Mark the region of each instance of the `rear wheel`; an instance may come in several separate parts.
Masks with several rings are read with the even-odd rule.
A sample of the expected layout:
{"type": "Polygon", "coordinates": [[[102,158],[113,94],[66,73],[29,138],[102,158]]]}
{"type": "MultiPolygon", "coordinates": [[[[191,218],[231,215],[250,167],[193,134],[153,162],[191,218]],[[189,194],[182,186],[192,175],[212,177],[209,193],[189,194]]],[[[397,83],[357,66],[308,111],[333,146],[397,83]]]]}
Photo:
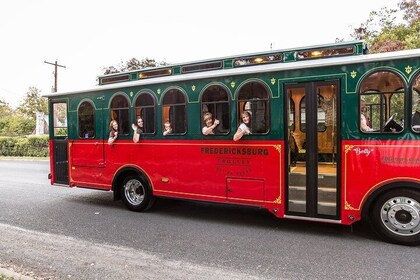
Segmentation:
{"type": "Polygon", "coordinates": [[[122,186],[120,190],[121,192],[121,196],[127,208],[133,211],[144,211],[148,209],[152,206],[155,199],[152,194],[152,192],[149,183],[141,177],[137,175],[129,175],[124,181],[122,186]]]}
{"type": "Polygon", "coordinates": [[[372,228],[380,237],[389,242],[398,244],[414,246],[420,244],[420,192],[415,190],[401,189],[395,189],[380,196],[372,208],[371,217],[371,223],[372,228]]]}

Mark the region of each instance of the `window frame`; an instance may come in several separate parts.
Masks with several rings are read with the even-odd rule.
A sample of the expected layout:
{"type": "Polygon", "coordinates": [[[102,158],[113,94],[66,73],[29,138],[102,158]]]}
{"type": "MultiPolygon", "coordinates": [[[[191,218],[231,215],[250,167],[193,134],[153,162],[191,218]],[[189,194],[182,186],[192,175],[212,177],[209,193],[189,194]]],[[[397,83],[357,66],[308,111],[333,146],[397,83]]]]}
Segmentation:
{"type": "MultiPolygon", "coordinates": [[[[157,109],[156,111],[157,105],[157,101],[155,96],[149,91],[145,90],[146,91],[142,91],[138,92],[138,93],[134,99],[133,103],[134,111],[133,109],[134,119],[134,123],[136,123],[138,117],[137,114],[137,110],[140,109],[140,111],[144,108],[153,108],[153,132],[147,132],[143,131],[142,135],[155,135],[157,132],[157,125],[156,127],[157,119],[157,109]],[[153,105],[143,105],[137,106],[137,103],[142,96],[143,96],[146,95],[150,96],[153,102],[153,105]]],[[[146,124],[146,121],[144,117],[145,116],[139,116],[143,119],[143,123],[146,124]]]]}
{"type": "MultiPolygon", "coordinates": [[[[393,70],[381,68],[382,69],[376,69],[365,74],[362,80],[361,80],[357,91],[358,95],[358,124],[357,124],[359,132],[363,134],[382,134],[391,135],[400,134],[404,132],[406,125],[402,125],[406,122],[406,109],[407,104],[406,100],[408,95],[407,85],[401,75],[397,72],[393,70]],[[364,97],[369,95],[378,95],[380,104],[373,104],[375,106],[379,105],[379,130],[367,131],[363,131],[361,128],[361,124],[360,117],[362,113],[361,110],[361,103],[366,102],[366,98],[364,97]],[[364,83],[368,81],[371,76],[383,72],[385,72],[395,76],[400,82],[402,87],[397,88],[391,91],[380,91],[377,83],[372,87],[367,88],[364,92],[362,92],[364,83]],[[402,124],[396,123],[402,126],[402,130],[393,132],[391,131],[384,131],[384,127],[386,123],[390,118],[392,116],[391,111],[392,110],[391,103],[391,99],[394,94],[402,94],[403,106],[402,104],[403,109],[402,110],[404,114],[402,117],[402,124]]],[[[372,117],[372,112],[371,114],[371,122],[373,122],[372,117]]],[[[368,106],[372,107],[372,104],[368,104],[368,106]]],[[[384,78],[378,80],[382,81],[384,78]]]]}
{"type": "Polygon", "coordinates": [[[80,102],[77,109],[77,123],[78,135],[79,139],[95,139],[96,137],[96,109],[95,105],[92,100],[86,99],[84,99],[80,101],[80,102]],[[81,134],[81,130],[80,113],[79,111],[83,104],[85,104],[85,103],[90,105],[92,108],[92,112],[93,112],[92,116],[92,120],[93,134],[91,137],[85,137],[81,134]]]}
{"type": "Polygon", "coordinates": [[[410,91],[409,96],[410,100],[409,101],[411,106],[410,110],[409,123],[411,131],[416,134],[420,134],[420,129],[415,131],[414,127],[418,124],[414,125],[414,116],[420,117],[416,112],[420,112],[417,109],[415,113],[413,108],[419,108],[420,106],[420,85],[418,92],[414,87],[416,80],[419,80],[419,86],[420,84],[420,71],[417,71],[419,72],[414,75],[413,74],[413,78],[410,84],[409,91],[410,91]],[[415,106],[414,101],[414,93],[417,93],[417,103],[415,106]]]}
{"type": "MultiPolygon", "coordinates": [[[[218,84],[211,84],[206,87],[202,92],[200,96],[200,133],[204,136],[217,136],[226,135],[230,134],[231,130],[231,114],[230,95],[228,90],[224,85],[218,84]],[[204,135],[202,131],[203,127],[204,129],[205,124],[203,119],[205,112],[209,112],[213,114],[213,119],[216,119],[216,115],[215,113],[210,111],[211,110],[205,111],[203,110],[203,106],[209,104],[214,105],[217,112],[217,108],[219,104],[226,104],[228,109],[228,110],[227,114],[228,118],[227,122],[228,128],[226,132],[221,132],[212,134],[204,135]],[[211,94],[208,90],[212,88],[213,87],[218,87],[222,89],[226,95],[226,100],[221,100],[208,102],[204,102],[203,100],[206,93],[211,94]]],[[[222,116],[226,113],[222,112],[222,116]]]]}
{"type": "Polygon", "coordinates": [[[161,102],[162,120],[161,129],[162,135],[164,131],[164,125],[167,119],[168,119],[171,124],[172,132],[164,137],[169,136],[173,136],[186,135],[188,132],[188,105],[187,107],[188,101],[187,96],[185,92],[179,88],[175,87],[173,87],[168,89],[165,92],[162,96],[161,102]],[[178,120],[180,118],[176,118],[176,113],[171,113],[171,110],[174,106],[179,107],[184,106],[184,131],[180,133],[176,133],[175,130],[175,125],[172,119],[171,118],[171,114],[175,114],[174,115],[175,120],[178,120]],[[173,92],[179,92],[183,98],[184,99],[184,103],[171,103],[165,104],[165,99],[168,95],[172,93],[173,92]],[[164,117],[165,111],[165,107],[169,107],[168,118],[164,117]]]}
{"type": "Polygon", "coordinates": [[[124,136],[128,136],[130,133],[131,128],[130,123],[130,99],[123,93],[117,93],[111,97],[109,105],[109,115],[110,119],[109,122],[113,121],[112,115],[113,111],[118,111],[118,115],[116,119],[115,119],[118,123],[118,131],[119,135],[124,136]],[[120,98],[118,97],[124,98],[127,103],[127,107],[118,107],[112,108],[112,103],[116,98],[120,98]],[[127,125],[126,127],[127,131],[123,131],[124,126],[126,125],[122,126],[123,122],[124,121],[120,120],[121,113],[123,110],[127,110],[127,125]]]}
{"type": "Polygon", "coordinates": [[[266,84],[261,81],[257,80],[250,80],[245,82],[237,89],[236,94],[236,104],[237,110],[236,114],[237,128],[241,123],[241,116],[242,112],[247,111],[245,107],[246,107],[248,102],[252,103],[256,103],[263,100],[266,104],[265,116],[266,124],[266,131],[259,133],[254,132],[254,125],[256,116],[251,116],[251,129],[252,133],[248,136],[257,136],[266,135],[270,133],[271,129],[271,93],[270,89],[266,84]],[[246,99],[240,99],[241,97],[242,91],[247,85],[253,83],[258,84],[265,89],[265,94],[266,94],[265,98],[258,99],[258,97],[254,97],[246,99]],[[241,104],[242,102],[244,108],[240,108],[241,104]]]}

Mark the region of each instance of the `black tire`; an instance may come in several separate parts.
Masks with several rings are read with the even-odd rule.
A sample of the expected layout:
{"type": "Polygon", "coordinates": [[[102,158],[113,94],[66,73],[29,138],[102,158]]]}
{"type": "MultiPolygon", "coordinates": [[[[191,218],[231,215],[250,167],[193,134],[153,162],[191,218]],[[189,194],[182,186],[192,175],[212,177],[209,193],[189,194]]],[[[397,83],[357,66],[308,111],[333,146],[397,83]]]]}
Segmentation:
{"type": "Polygon", "coordinates": [[[409,189],[395,189],[381,195],[374,203],[370,215],[370,224],[374,232],[375,232],[384,240],[388,242],[403,245],[413,246],[420,245],[420,191],[409,189]]]}
{"type": "Polygon", "coordinates": [[[145,211],[151,207],[155,201],[155,197],[152,195],[152,191],[149,184],[147,180],[137,175],[131,175],[124,179],[122,186],[121,185],[120,190],[122,199],[127,208],[131,210],[136,212],[145,211]]]}

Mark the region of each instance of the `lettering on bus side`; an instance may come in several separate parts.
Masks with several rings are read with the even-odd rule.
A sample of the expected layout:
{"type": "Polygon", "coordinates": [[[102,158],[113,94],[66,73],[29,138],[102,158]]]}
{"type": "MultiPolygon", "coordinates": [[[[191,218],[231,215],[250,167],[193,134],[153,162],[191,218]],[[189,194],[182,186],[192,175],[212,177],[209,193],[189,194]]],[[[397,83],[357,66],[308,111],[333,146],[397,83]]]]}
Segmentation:
{"type": "Polygon", "coordinates": [[[215,163],[215,171],[218,173],[222,173],[228,176],[244,176],[252,174],[253,159],[260,157],[269,157],[269,152],[268,148],[240,147],[235,148],[229,147],[201,147],[201,154],[206,155],[214,155],[215,163]]]}
{"type": "Polygon", "coordinates": [[[408,157],[389,156],[382,156],[381,159],[382,163],[386,164],[401,165],[420,165],[420,158],[408,157]]]}
{"type": "Polygon", "coordinates": [[[237,155],[258,156],[268,156],[270,151],[266,148],[250,148],[240,147],[236,148],[226,147],[202,147],[201,150],[201,154],[216,155],[237,155]]]}

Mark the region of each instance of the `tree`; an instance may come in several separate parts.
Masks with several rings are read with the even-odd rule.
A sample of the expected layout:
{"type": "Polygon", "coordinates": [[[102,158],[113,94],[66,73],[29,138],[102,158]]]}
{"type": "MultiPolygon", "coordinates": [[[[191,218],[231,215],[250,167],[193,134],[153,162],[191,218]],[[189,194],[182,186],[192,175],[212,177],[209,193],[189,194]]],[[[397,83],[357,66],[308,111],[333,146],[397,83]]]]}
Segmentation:
{"type": "Polygon", "coordinates": [[[44,112],[46,115],[48,112],[48,103],[47,99],[42,97],[41,95],[41,91],[34,87],[29,87],[29,89],[22,101],[17,109],[17,112],[23,116],[29,118],[36,119],[36,112],[44,112]]]}
{"type": "Polygon", "coordinates": [[[13,129],[9,130],[9,134],[16,135],[20,135],[29,134],[33,132],[36,126],[36,112],[44,112],[46,115],[48,112],[48,102],[46,98],[41,97],[41,91],[34,87],[29,87],[29,89],[25,96],[20,103],[19,107],[16,110],[16,117],[13,121],[13,129]]]}
{"type": "Polygon", "coordinates": [[[153,59],[145,58],[144,57],[141,61],[135,58],[132,58],[125,62],[121,61],[118,66],[114,66],[102,67],[103,75],[117,73],[142,69],[151,67],[155,67],[168,65],[165,61],[159,62],[153,59]]]}
{"type": "Polygon", "coordinates": [[[11,125],[11,118],[13,115],[13,110],[10,106],[4,99],[0,99],[0,135],[8,135],[8,131],[11,125]]]}
{"type": "Polygon", "coordinates": [[[370,53],[377,53],[416,48],[420,48],[420,4],[419,0],[403,0],[398,4],[399,10],[383,8],[378,11],[372,11],[369,16],[368,20],[353,30],[352,37],[359,40],[365,40],[369,45],[370,53]],[[397,23],[396,18],[398,12],[403,12],[403,22],[397,23]]]}

